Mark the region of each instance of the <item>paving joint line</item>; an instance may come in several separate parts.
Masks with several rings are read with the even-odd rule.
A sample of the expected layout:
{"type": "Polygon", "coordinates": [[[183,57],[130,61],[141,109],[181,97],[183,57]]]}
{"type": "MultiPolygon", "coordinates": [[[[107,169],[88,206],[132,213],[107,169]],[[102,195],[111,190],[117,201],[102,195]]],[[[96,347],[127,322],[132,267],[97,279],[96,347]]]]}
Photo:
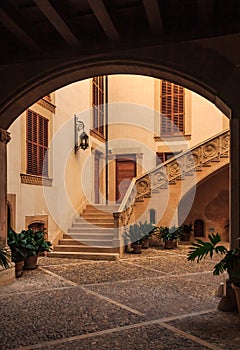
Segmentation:
{"type": "Polygon", "coordinates": [[[119,307],[125,310],[130,311],[130,312],[140,316],[145,316],[145,314],[137,310],[127,306],[127,305],[120,303],[112,299],[101,294],[91,290],[83,286],[81,286],[81,289],[85,291],[87,294],[91,294],[114,305],[119,307]]]}
{"type": "Polygon", "coordinates": [[[189,313],[191,314],[185,314],[177,316],[172,316],[153,320],[145,321],[137,323],[131,325],[121,326],[117,327],[85,334],[78,335],[66,338],[64,338],[48,341],[44,341],[44,342],[31,345],[23,346],[16,348],[10,350],[28,350],[41,349],[45,346],[52,346],[66,343],[81,340],[100,336],[115,333],[133,329],[141,327],[150,326],[155,324],[159,324],[159,325],[183,336],[184,337],[192,340],[203,345],[200,341],[204,342],[204,346],[208,347],[209,349],[216,350],[221,350],[214,345],[183,331],[180,330],[166,323],[176,320],[180,320],[185,318],[198,316],[214,312],[216,312],[216,309],[211,309],[211,310],[189,313]]]}
{"type": "Polygon", "coordinates": [[[39,269],[48,274],[58,278],[58,279],[70,284],[72,286],[76,286],[74,287],[78,286],[79,288],[79,284],[76,283],[61,276],[53,272],[48,270],[45,268],[39,266],[38,269],[39,269]]]}
{"type": "Polygon", "coordinates": [[[163,327],[175,333],[176,334],[193,341],[194,342],[206,347],[212,350],[220,350],[223,348],[220,348],[217,346],[202,339],[184,331],[180,330],[180,329],[168,324],[164,322],[159,322],[158,324],[163,327]]]}
{"type": "Polygon", "coordinates": [[[148,267],[143,266],[139,264],[133,263],[135,262],[121,261],[123,262],[120,261],[123,265],[124,263],[132,265],[139,267],[148,271],[154,271],[159,273],[163,273],[164,275],[168,275],[168,273],[160,271],[160,270],[155,269],[148,267]]]}
{"type": "Polygon", "coordinates": [[[167,274],[162,276],[146,277],[138,278],[134,279],[120,280],[115,281],[103,282],[87,284],[79,284],[79,286],[91,287],[91,286],[95,287],[96,286],[100,286],[112,284],[124,283],[142,281],[156,279],[160,280],[162,279],[182,277],[195,276],[203,274],[212,274],[212,271],[204,271],[200,272],[196,272],[184,274],[167,274]]]}

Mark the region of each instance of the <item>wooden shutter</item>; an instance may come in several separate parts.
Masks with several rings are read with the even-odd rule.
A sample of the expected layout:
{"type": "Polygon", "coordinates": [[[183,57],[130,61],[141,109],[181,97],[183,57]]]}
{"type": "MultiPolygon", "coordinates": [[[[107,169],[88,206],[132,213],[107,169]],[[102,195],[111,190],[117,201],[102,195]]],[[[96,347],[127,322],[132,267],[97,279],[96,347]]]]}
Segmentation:
{"type": "Polygon", "coordinates": [[[48,161],[47,157],[48,143],[48,120],[42,116],[28,109],[27,114],[26,130],[27,148],[27,173],[35,175],[46,176],[48,175],[48,161]]]}
{"type": "Polygon", "coordinates": [[[184,132],[184,88],[180,86],[164,80],[162,81],[161,102],[161,134],[172,135],[182,133],[184,132]]]}
{"type": "Polygon", "coordinates": [[[104,136],[104,80],[103,76],[98,76],[100,77],[94,77],[92,81],[92,88],[93,108],[93,129],[97,132],[103,136],[104,136]]]}

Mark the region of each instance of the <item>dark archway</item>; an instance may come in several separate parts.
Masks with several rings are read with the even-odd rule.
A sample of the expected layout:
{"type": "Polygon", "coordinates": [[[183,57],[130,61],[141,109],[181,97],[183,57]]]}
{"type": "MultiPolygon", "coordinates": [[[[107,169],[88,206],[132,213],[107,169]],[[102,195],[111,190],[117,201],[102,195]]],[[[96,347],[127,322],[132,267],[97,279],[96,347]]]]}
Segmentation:
{"type": "Polygon", "coordinates": [[[204,224],[203,220],[199,219],[198,219],[194,221],[194,236],[197,237],[204,237],[204,224]]]}
{"type": "Polygon", "coordinates": [[[123,51],[117,49],[113,52],[105,52],[100,55],[78,56],[74,58],[67,57],[42,60],[10,65],[8,73],[0,67],[0,71],[2,82],[0,89],[0,127],[7,129],[20,113],[43,96],[59,88],[71,83],[98,75],[121,74],[137,74],[161,78],[172,81],[198,93],[212,102],[230,118],[230,114],[231,100],[236,91],[227,90],[228,97],[226,94],[226,88],[230,82],[228,73],[232,71],[233,67],[232,64],[212,50],[204,49],[200,45],[185,43],[162,50],[161,46],[150,47],[143,47],[140,49],[127,49],[123,51]],[[200,72],[199,70],[199,61],[205,62],[200,72]]]}

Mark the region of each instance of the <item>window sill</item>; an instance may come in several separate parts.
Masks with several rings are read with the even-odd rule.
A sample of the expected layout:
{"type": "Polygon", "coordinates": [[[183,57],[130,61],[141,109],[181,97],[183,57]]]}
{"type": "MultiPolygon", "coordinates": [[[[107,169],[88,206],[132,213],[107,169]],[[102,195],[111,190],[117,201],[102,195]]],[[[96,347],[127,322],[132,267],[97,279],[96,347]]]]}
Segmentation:
{"type": "Polygon", "coordinates": [[[91,131],[90,129],[90,135],[94,137],[100,141],[105,142],[105,140],[104,136],[96,131],[97,130],[92,129],[91,131]]]}
{"type": "Polygon", "coordinates": [[[45,99],[45,97],[41,99],[42,100],[37,101],[37,105],[38,104],[44,108],[48,110],[52,113],[55,113],[56,106],[49,101],[45,99]]]}
{"type": "Polygon", "coordinates": [[[32,185],[45,186],[52,186],[52,183],[53,179],[48,177],[44,177],[35,175],[27,174],[20,174],[21,179],[21,183],[26,184],[32,185]]]}
{"type": "Polygon", "coordinates": [[[191,140],[191,136],[190,134],[188,135],[180,134],[178,135],[167,135],[155,136],[154,139],[155,142],[164,141],[178,141],[191,140]]]}

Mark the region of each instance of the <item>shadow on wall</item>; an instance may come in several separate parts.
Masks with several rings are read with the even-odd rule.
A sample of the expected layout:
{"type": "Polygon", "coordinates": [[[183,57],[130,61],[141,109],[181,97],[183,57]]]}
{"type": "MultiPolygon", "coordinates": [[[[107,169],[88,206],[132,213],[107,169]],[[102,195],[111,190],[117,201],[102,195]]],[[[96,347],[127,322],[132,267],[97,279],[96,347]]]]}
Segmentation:
{"type": "Polygon", "coordinates": [[[222,237],[223,242],[224,241],[228,241],[229,239],[228,229],[229,223],[229,214],[228,210],[225,209],[229,207],[229,192],[226,190],[221,190],[218,194],[212,201],[208,203],[204,210],[204,212],[206,219],[217,224],[218,230],[222,237]]]}

